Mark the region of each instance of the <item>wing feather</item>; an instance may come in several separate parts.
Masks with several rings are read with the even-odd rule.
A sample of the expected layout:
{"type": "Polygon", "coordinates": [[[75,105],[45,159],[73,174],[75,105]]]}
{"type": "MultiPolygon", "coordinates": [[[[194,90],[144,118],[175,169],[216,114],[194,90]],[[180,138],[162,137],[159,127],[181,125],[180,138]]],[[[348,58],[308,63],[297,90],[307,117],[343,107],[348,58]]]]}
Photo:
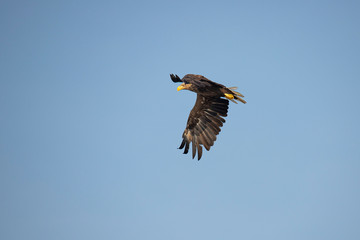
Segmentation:
{"type": "Polygon", "coordinates": [[[202,156],[202,147],[199,143],[197,146],[198,154],[198,160],[200,160],[202,156]]]}
{"type": "Polygon", "coordinates": [[[189,149],[189,142],[186,142],[185,145],[184,154],[187,154],[189,149]]]}
{"type": "Polygon", "coordinates": [[[171,80],[174,82],[182,82],[179,76],[175,74],[174,76],[174,74],[170,74],[171,80]]]}
{"type": "Polygon", "coordinates": [[[197,146],[196,148],[195,137],[192,142],[192,158],[194,158],[196,154],[196,150],[197,146]]]}

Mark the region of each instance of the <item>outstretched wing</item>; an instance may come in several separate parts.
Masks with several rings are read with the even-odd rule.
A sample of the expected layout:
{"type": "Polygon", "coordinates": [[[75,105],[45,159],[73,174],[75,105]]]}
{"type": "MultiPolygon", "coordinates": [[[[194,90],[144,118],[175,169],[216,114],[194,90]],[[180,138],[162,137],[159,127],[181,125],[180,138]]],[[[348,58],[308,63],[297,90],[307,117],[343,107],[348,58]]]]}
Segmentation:
{"type": "Polygon", "coordinates": [[[228,107],[229,101],[221,98],[217,98],[205,97],[197,93],[197,97],[195,105],[191,111],[188,120],[186,128],[182,136],[183,140],[179,148],[179,149],[183,149],[185,146],[184,154],[188,154],[190,143],[192,143],[192,157],[194,158],[197,150],[198,154],[198,160],[200,160],[202,153],[202,145],[209,151],[211,146],[212,146],[216,140],[216,135],[218,135],[221,130],[220,127],[222,127],[226,119],[222,118],[227,116],[228,107]]]}

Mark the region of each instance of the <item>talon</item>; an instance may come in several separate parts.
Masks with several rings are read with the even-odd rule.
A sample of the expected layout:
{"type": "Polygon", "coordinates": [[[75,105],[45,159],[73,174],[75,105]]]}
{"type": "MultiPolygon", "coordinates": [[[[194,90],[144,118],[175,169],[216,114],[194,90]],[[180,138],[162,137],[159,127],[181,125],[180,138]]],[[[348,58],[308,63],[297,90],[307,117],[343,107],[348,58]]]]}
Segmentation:
{"type": "Polygon", "coordinates": [[[234,99],[234,95],[232,94],[228,94],[226,93],[224,94],[226,98],[230,100],[234,99]]]}

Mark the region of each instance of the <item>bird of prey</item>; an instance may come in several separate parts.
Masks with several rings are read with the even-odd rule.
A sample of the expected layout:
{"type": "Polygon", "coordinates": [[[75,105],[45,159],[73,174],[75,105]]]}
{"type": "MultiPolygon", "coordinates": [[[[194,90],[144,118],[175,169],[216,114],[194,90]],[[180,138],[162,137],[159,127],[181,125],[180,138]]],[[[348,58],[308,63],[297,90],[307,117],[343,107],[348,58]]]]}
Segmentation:
{"type": "Polygon", "coordinates": [[[170,74],[170,76],[173,82],[182,82],[182,84],[177,87],[177,91],[183,90],[183,89],[192,91],[197,93],[197,98],[194,106],[189,115],[186,127],[182,136],[183,139],[179,149],[183,149],[185,146],[184,154],[188,154],[190,142],[192,145],[192,157],[193,159],[198,152],[198,160],[200,160],[202,156],[202,147],[203,145],[208,152],[216,140],[216,136],[218,135],[226,119],[222,118],[227,116],[229,101],[230,100],[235,103],[239,101],[245,104],[247,102],[242,99],[243,95],[240,93],[235,91],[238,87],[230,87],[228,88],[223,85],[212,81],[201,75],[189,74],[185,75],[181,80],[178,75],[170,74]]]}

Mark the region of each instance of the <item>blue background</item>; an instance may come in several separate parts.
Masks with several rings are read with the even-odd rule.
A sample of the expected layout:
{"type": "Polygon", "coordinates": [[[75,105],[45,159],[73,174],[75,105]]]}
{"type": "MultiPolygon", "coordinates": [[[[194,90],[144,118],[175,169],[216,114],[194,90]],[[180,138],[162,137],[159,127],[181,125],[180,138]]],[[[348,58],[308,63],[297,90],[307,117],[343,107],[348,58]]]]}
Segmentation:
{"type": "Polygon", "coordinates": [[[359,112],[360,72],[360,5],[358,1],[1,1],[0,9],[0,238],[9,240],[36,239],[274,239],[360,239],[360,116],[359,112]],[[238,86],[248,103],[230,106],[227,122],[210,152],[205,151],[199,162],[178,150],[189,113],[197,95],[188,91],[177,92],[169,77],[170,72],[182,76],[188,73],[200,74],[227,86],[238,86]]]}

